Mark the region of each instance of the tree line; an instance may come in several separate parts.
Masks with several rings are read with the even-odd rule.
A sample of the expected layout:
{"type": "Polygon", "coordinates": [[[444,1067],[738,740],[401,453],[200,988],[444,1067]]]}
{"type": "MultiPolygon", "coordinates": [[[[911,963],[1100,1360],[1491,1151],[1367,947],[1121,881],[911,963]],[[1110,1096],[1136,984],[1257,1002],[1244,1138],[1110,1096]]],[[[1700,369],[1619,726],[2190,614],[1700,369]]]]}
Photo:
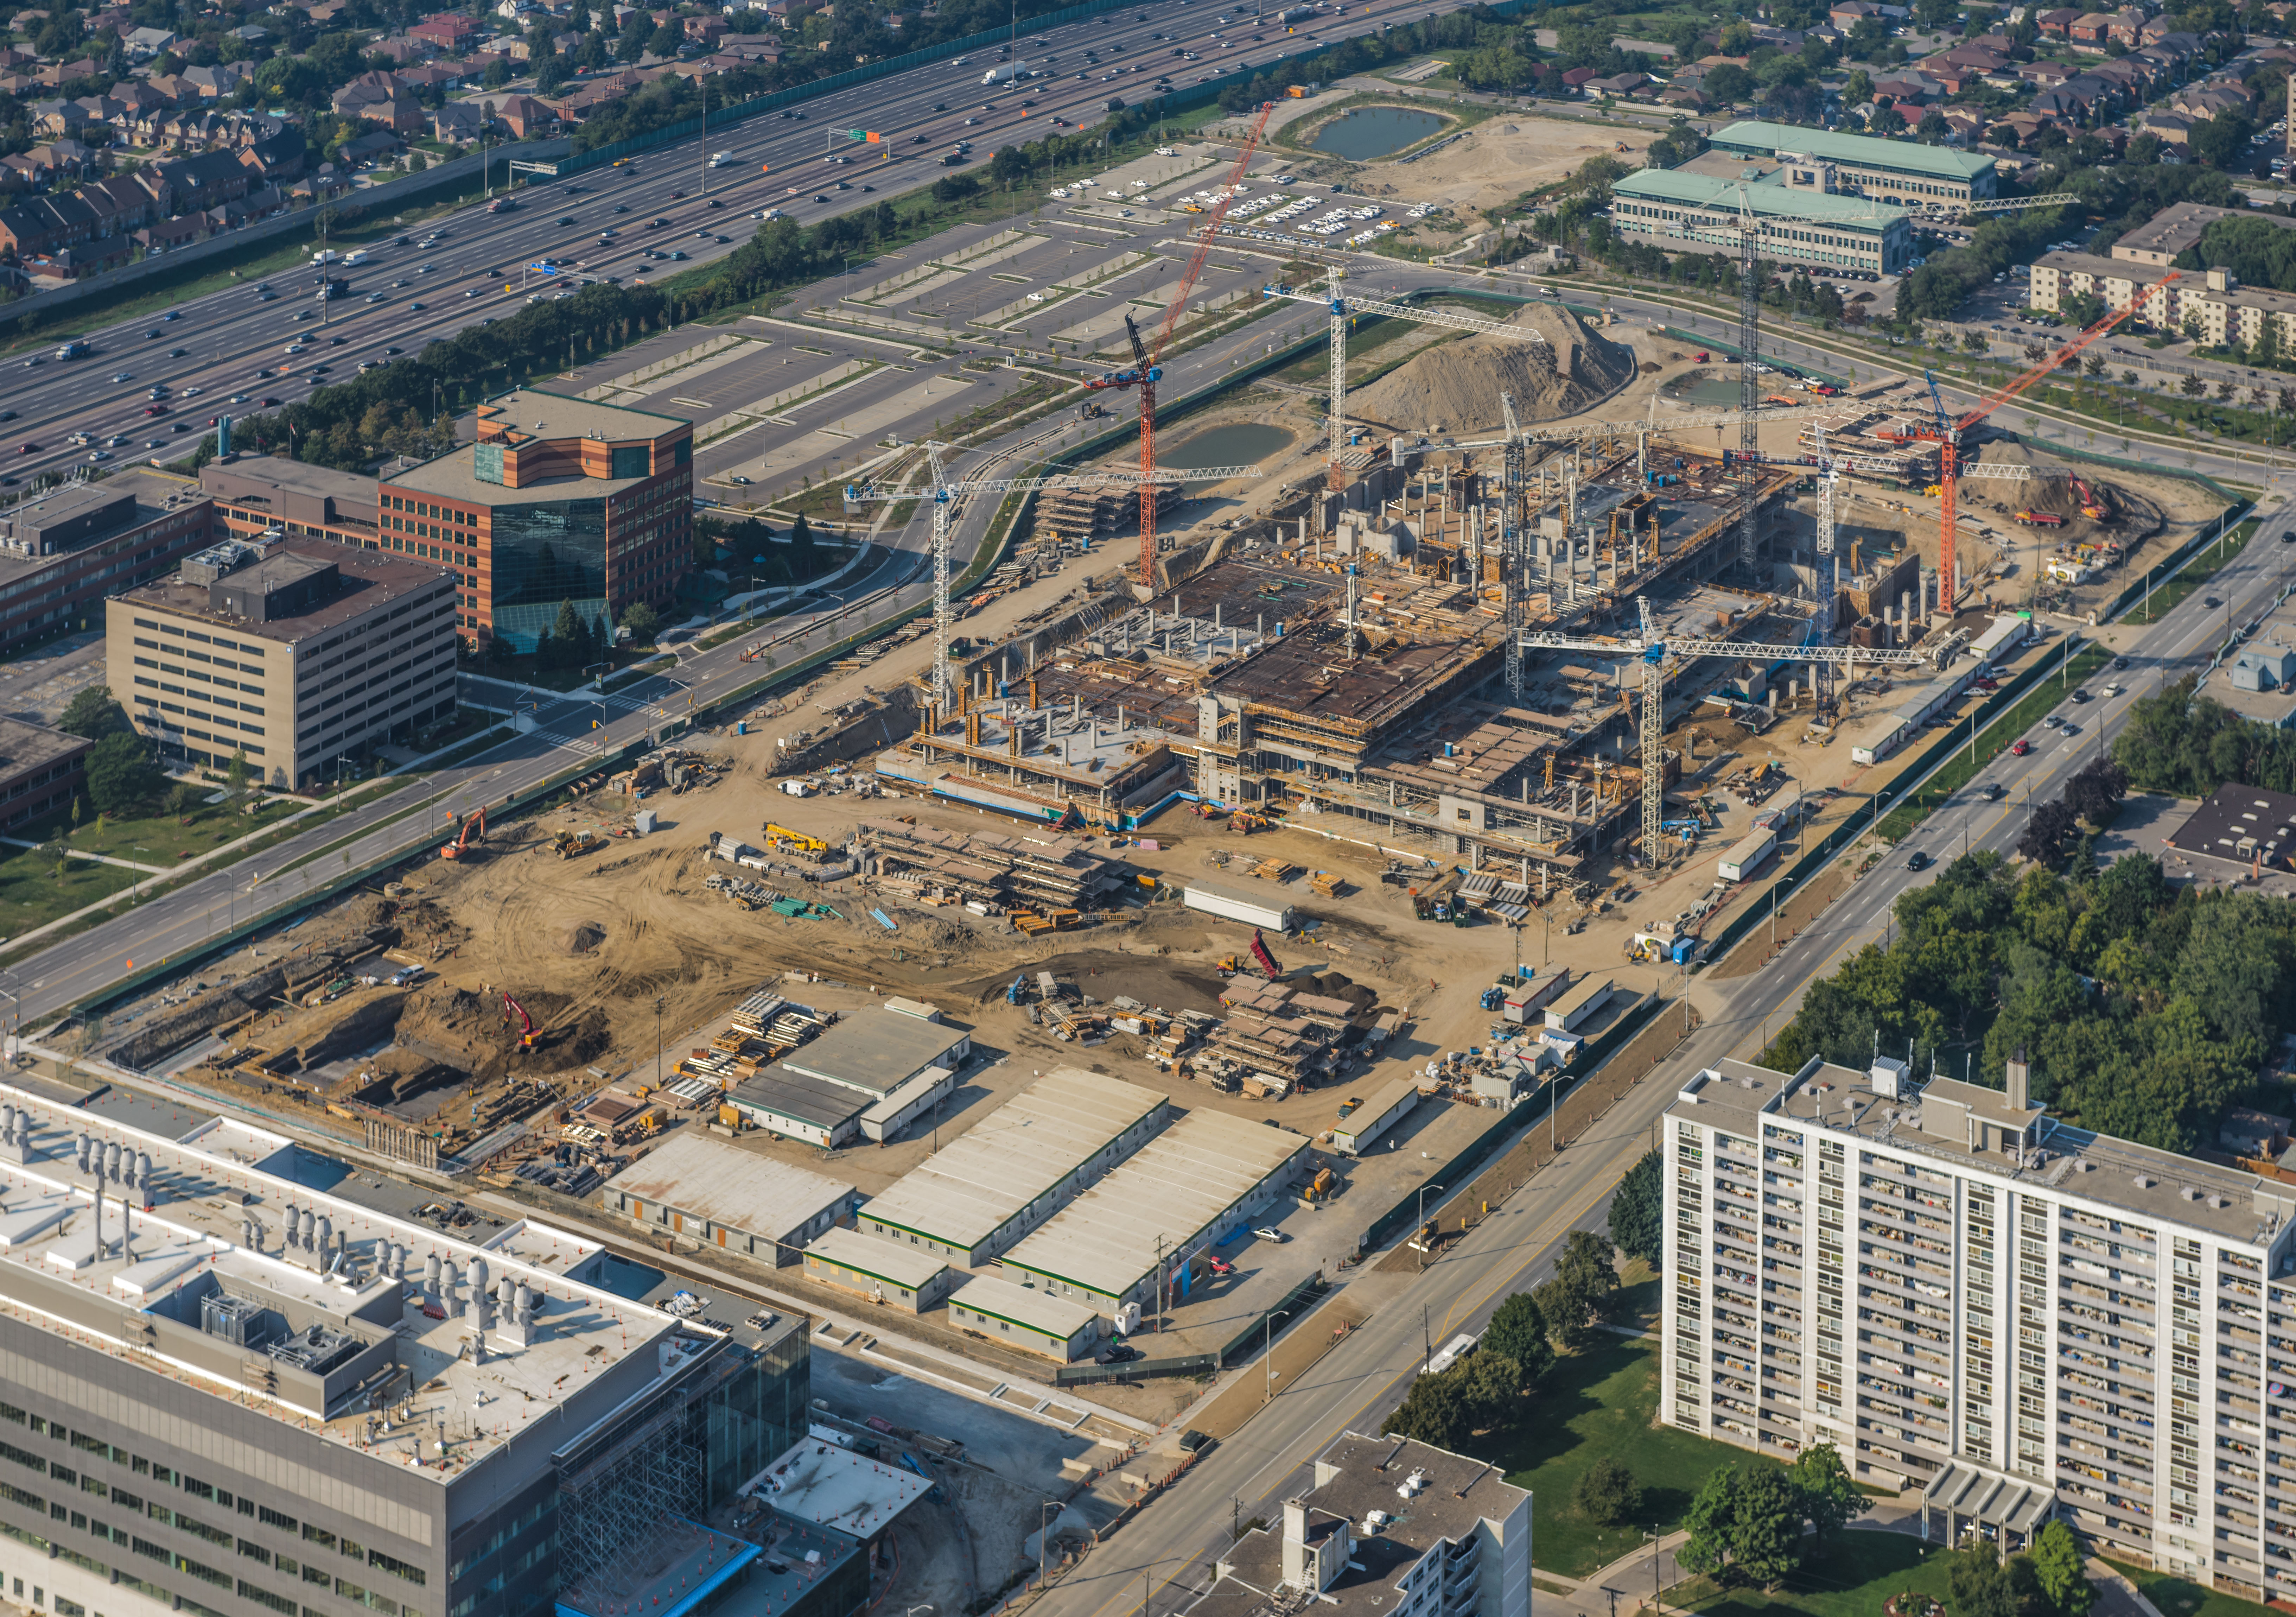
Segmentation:
{"type": "MultiPolygon", "coordinates": [[[[569,296],[529,303],[488,324],[474,324],[365,373],[319,389],[307,399],[234,423],[234,442],[337,469],[361,470],[385,454],[434,455],[452,447],[452,415],[534,376],[570,369],[650,333],[816,280],[844,267],[848,258],[938,231],[979,186],[973,182],[955,196],[918,195],[803,226],[787,217],[761,225],[750,240],[714,265],[660,283],[591,284],[569,296]]],[[[1004,174],[1024,176],[1074,167],[1142,127],[1137,116],[1114,119],[1099,129],[1049,136],[997,152],[996,163],[1004,174]]],[[[193,465],[213,454],[211,438],[193,465]]]]}
{"type": "Polygon", "coordinates": [[[1854,1069],[1867,1066],[1875,1050],[1909,1057],[1914,1067],[2000,1088],[2007,1059],[2022,1050],[2031,1064],[2031,1095],[2082,1128],[2184,1153],[2213,1138],[2224,1110],[2252,1096],[2263,1059],[2296,1017],[2296,907],[2256,895],[2173,886],[2151,855],[2128,853],[2104,868],[2063,874],[2042,863],[2016,867],[1997,854],[1979,851],[1950,863],[1935,883],[1898,898],[1891,941],[1864,948],[1809,988],[1802,1008],[1763,1059],[1789,1071],[1814,1055],[1854,1069]]]}

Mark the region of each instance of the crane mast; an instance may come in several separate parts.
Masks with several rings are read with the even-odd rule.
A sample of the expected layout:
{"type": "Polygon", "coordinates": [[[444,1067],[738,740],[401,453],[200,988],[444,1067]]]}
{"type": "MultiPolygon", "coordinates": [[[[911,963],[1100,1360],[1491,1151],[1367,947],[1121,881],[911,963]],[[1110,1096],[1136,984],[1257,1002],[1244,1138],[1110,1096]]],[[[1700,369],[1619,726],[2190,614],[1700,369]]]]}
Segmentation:
{"type": "Polygon", "coordinates": [[[1751,570],[1756,558],[1756,499],[1760,480],[1756,412],[1759,398],[1759,230],[1742,176],[1740,185],[1741,304],[1738,332],[1740,386],[1739,540],[1741,562],[1751,570]]]}

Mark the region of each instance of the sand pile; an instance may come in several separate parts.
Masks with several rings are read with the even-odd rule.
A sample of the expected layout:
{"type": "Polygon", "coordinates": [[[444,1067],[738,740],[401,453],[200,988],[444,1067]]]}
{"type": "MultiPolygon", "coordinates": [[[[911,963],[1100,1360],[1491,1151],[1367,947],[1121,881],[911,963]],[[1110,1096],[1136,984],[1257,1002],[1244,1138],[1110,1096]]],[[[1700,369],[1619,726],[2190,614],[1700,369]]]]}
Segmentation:
{"type": "Polygon", "coordinates": [[[1524,308],[1509,323],[1540,333],[1543,342],[1482,334],[1431,349],[1349,397],[1349,415],[1396,431],[1488,432],[1505,429],[1501,394],[1512,395],[1519,419],[1529,422],[1564,418],[1591,407],[1635,376],[1637,358],[1628,346],[1603,338],[1566,309],[1545,305],[1524,308]]]}
{"type": "Polygon", "coordinates": [[[566,952],[574,955],[587,955],[595,951],[605,940],[606,934],[603,927],[594,922],[586,921],[576,925],[568,934],[565,945],[566,952]]]}
{"type": "MultiPolygon", "coordinates": [[[[2024,480],[1969,478],[1960,481],[1959,505],[1997,507],[2001,511],[2033,510],[2065,518],[2062,525],[2047,530],[2049,538],[2062,545],[2111,539],[2130,547],[2159,529],[2165,519],[2159,507],[2141,495],[2080,469],[2078,473],[2095,496],[2101,497],[2105,515],[2102,521],[2087,517],[2070,475],[2041,475],[2024,480]]],[[[1986,443],[1974,453],[1978,464],[2025,465],[2061,472],[2069,472],[2064,461],[2016,441],[1997,440],[1986,443]]]]}

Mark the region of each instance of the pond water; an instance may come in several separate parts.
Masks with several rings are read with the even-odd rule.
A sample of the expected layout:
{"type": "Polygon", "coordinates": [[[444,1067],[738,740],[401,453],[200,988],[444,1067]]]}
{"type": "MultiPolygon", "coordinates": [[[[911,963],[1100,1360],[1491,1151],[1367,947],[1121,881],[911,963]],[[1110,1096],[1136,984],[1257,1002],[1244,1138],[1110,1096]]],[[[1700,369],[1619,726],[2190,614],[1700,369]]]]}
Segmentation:
{"type": "Polygon", "coordinates": [[[1369,160],[1397,152],[1439,131],[1446,120],[1431,113],[1386,107],[1374,107],[1352,111],[1326,124],[1311,144],[1311,149],[1354,160],[1369,160]]]}
{"type": "Polygon", "coordinates": [[[1710,409],[1734,409],[1739,406],[1741,398],[1739,382],[1733,373],[1726,380],[1718,377],[1702,378],[1679,392],[1669,391],[1667,397],[1671,400],[1692,406],[1710,409]]]}
{"type": "Polygon", "coordinates": [[[1159,442],[1156,459],[1160,466],[1182,471],[1211,466],[1263,463],[1289,447],[1294,440],[1294,433],[1281,427],[1258,423],[1235,423],[1207,428],[1168,448],[1159,442]]]}

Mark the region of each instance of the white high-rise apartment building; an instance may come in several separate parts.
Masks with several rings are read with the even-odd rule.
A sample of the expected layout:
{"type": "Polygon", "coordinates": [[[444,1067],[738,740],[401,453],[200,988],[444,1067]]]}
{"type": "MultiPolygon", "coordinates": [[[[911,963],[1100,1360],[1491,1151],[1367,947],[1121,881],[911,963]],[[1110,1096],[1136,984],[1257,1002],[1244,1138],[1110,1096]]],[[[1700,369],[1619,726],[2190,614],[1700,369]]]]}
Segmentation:
{"type": "Polygon", "coordinates": [[[1832,1442],[1859,1482],[1923,1491],[1931,1535],[1949,1541],[1977,1530],[2013,1550],[2053,1514],[2097,1548],[2256,1599],[2296,1596],[2296,1186],[2059,1124],[2028,1100],[2023,1066],[2011,1063],[2006,1093],[1948,1079],[1916,1084],[1902,1063],[1882,1058],[1864,1072],[1813,1060],[1792,1076],[1729,1060],[1693,1078],[1667,1112],[1661,1420],[1784,1458],[1810,1442],[1832,1442]]]}

